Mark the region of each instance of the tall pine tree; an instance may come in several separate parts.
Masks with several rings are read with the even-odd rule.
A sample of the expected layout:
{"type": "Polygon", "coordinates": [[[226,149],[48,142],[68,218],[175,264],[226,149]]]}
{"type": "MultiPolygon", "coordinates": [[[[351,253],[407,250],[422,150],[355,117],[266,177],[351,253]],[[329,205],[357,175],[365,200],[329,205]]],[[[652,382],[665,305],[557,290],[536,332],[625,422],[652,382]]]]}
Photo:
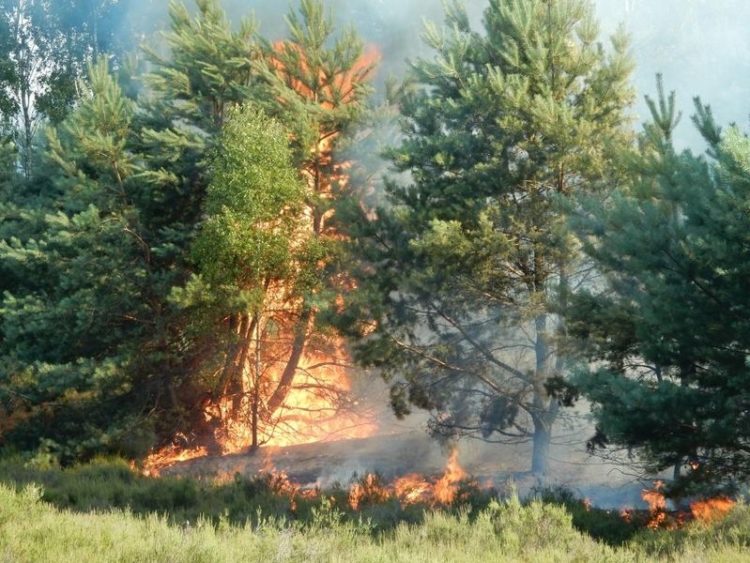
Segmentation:
{"type": "Polygon", "coordinates": [[[431,412],[434,432],[451,437],[470,435],[488,440],[533,441],[532,471],[545,473],[553,425],[558,415],[558,400],[549,393],[549,382],[569,371],[563,352],[565,329],[559,313],[565,309],[569,287],[584,275],[576,244],[568,232],[562,202],[578,194],[599,192],[618,171],[611,155],[629,142],[627,111],[633,97],[628,82],[632,64],[627,55],[627,38],[617,33],[607,51],[597,41],[598,31],[590,3],[580,0],[492,0],[485,12],[483,33],[471,30],[465,10],[450,3],[445,29],[429,24],[424,37],[435,58],[413,62],[412,79],[400,101],[403,118],[403,142],[389,153],[395,169],[404,175],[388,183],[389,204],[372,213],[360,212],[352,232],[354,254],[360,258],[359,287],[342,320],[360,339],[357,356],[364,364],[380,367],[392,387],[392,403],[398,414],[408,413],[410,404],[431,412]]]}
{"type": "Polygon", "coordinates": [[[696,113],[693,120],[709,146],[708,157],[696,157],[688,151],[678,155],[671,142],[677,120],[673,94],[666,98],[659,82],[659,99],[649,102],[653,116],[642,137],[638,154],[629,162],[633,180],[607,204],[589,202],[577,225],[587,250],[605,276],[606,283],[577,297],[570,318],[571,334],[581,339],[585,360],[594,361],[595,368],[582,370],[574,382],[592,403],[599,431],[592,445],[614,444],[639,452],[651,472],[676,467],[680,487],[692,484],[727,484],[734,479],[745,480],[750,473],[750,426],[748,422],[750,367],[750,302],[748,296],[750,234],[750,141],[734,126],[723,132],[714,122],[710,109],[696,99],[696,113]]]}
{"type": "MultiPolygon", "coordinates": [[[[330,224],[337,192],[343,187],[345,164],[337,154],[348,133],[362,118],[370,91],[368,83],[374,68],[371,60],[365,57],[362,42],[351,29],[337,35],[332,18],[319,0],[304,0],[288,15],[289,39],[263,43],[262,55],[253,66],[261,78],[255,90],[257,103],[284,125],[291,139],[292,163],[303,186],[294,210],[294,230],[285,234],[290,238],[286,265],[276,264],[267,271],[261,268],[243,282],[235,278],[236,297],[251,290],[260,296],[255,304],[237,303],[221,312],[229,344],[224,349],[224,360],[214,384],[214,401],[231,397],[233,409],[221,411],[224,425],[236,425],[237,421],[252,428],[251,446],[271,438],[294,388],[331,395],[334,405],[339,389],[327,383],[321,373],[344,359],[337,357],[335,335],[319,321],[319,314],[333,306],[338,290],[331,267],[340,238],[330,224]],[[313,367],[304,358],[317,357],[313,367]]],[[[250,162],[237,158],[231,162],[219,155],[220,173],[214,193],[234,187],[250,191],[279,190],[285,194],[286,180],[277,187],[246,176],[250,170],[241,170],[250,162]]],[[[255,210],[247,208],[247,224],[242,231],[246,237],[262,236],[255,210]]],[[[235,267],[250,271],[255,268],[253,258],[248,253],[235,267]]],[[[205,272],[217,270],[207,258],[200,268],[205,272]]],[[[238,131],[229,143],[243,142],[238,131]]],[[[281,219],[283,207],[272,207],[281,219]]],[[[266,228],[275,230],[266,218],[266,228]]],[[[238,236],[234,244],[246,239],[238,236]]],[[[247,146],[247,154],[256,154],[247,146]]],[[[226,206],[232,210],[238,203],[226,206]]]]}

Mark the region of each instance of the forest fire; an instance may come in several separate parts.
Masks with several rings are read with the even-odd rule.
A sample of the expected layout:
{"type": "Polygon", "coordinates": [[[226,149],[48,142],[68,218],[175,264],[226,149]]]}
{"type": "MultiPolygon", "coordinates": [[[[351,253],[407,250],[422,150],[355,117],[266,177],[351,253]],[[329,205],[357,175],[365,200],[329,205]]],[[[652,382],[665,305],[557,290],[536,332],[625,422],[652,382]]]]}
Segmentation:
{"type": "Polygon", "coordinates": [[[432,480],[425,476],[417,473],[412,473],[395,479],[391,484],[384,486],[376,475],[370,474],[366,475],[364,479],[352,485],[349,492],[349,503],[352,509],[357,510],[365,502],[380,502],[392,497],[397,498],[402,505],[408,505],[421,503],[433,505],[449,505],[456,500],[460,483],[468,480],[468,475],[458,462],[458,451],[455,447],[451,452],[442,475],[437,480],[432,480]]]}
{"type": "MultiPolygon", "coordinates": [[[[658,479],[654,484],[654,488],[642,490],[642,499],[647,503],[649,516],[646,526],[653,530],[673,530],[681,527],[689,521],[695,521],[707,524],[720,520],[727,516],[737,503],[725,496],[691,502],[689,511],[669,511],[667,507],[667,501],[663,492],[664,482],[658,479]]],[[[625,521],[632,521],[634,511],[628,510],[620,513],[625,521]]]]}
{"type": "MultiPolygon", "coordinates": [[[[205,455],[221,455],[243,453],[266,445],[283,446],[371,436],[377,429],[375,422],[367,417],[351,398],[352,387],[347,367],[350,362],[342,340],[336,335],[318,333],[315,326],[319,307],[308,302],[310,298],[297,292],[295,276],[325,276],[326,259],[321,257],[313,267],[306,263],[306,247],[340,239],[340,235],[328,224],[333,212],[326,203],[334,198],[334,191],[347,185],[350,162],[337,160],[334,154],[342,126],[339,120],[320,119],[303,136],[310,144],[299,170],[307,185],[307,203],[297,219],[298,224],[290,240],[290,248],[302,256],[290,269],[297,273],[287,279],[268,278],[265,282],[263,308],[251,313],[236,313],[228,317],[229,341],[214,391],[201,404],[198,430],[192,428],[186,431],[194,439],[179,441],[186,444],[182,449],[174,442],[153,453],[145,462],[146,473],[153,474],[177,462],[205,455]]],[[[359,103],[364,91],[363,87],[372,77],[381,54],[373,47],[349,61],[309,59],[306,51],[296,41],[279,41],[266,61],[268,72],[280,87],[280,105],[307,103],[326,113],[359,103]]],[[[329,280],[333,287],[344,292],[350,284],[345,280],[329,280]]]]}
{"type": "MultiPolygon", "coordinates": [[[[449,455],[441,472],[433,475],[417,473],[411,473],[386,481],[377,473],[368,473],[352,482],[346,491],[344,502],[349,509],[359,511],[366,507],[381,504],[392,500],[396,501],[402,506],[421,505],[434,507],[447,506],[462,498],[459,493],[462,484],[476,488],[492,488],[492,483],[480,487],[459,464],[458,451],[455,447],[449,455]]],[[[319,482],[304,483],[291,478],[285,470],[276,466],[275,458],[281,459],[285,451],[282,447],[264,447],[261,451],[263,456],[257,466],[257,475],[273,493],[289,499],[291,511],[296,510],[298,498],[311,499],[321,497],[322,491],[319,482]]],[[[230,483],[235,478],[230,470],[218,474],[216,481],[222,483],[230,483]]]]}
{"type": "MultiPolygon", "coordinates": [[[[300,372],[272,424],[261,434],[260,441],[265,446],[281,447],[309,443],[369,437],[377,432],[378,425],[367,410],[356,404],[350,399],[351,383],[346,368],[339,360],[310,355],[300,362],[300,372]]],[[[251,427],[248,421],[251,413],[248,408],[233,412],[231,398],[223,398],[218,405],[204,413],[205,421],[224,420],[223,424],[216,430],[215,439],[221,455],[248,453],[252,442],[251,427]]],[[[156,476],[163,469],[180,462],[210,455],[206,446],[182,447],[176,444],[170,444],[148,456],[143,465],[144,474],[156,476]]]]}

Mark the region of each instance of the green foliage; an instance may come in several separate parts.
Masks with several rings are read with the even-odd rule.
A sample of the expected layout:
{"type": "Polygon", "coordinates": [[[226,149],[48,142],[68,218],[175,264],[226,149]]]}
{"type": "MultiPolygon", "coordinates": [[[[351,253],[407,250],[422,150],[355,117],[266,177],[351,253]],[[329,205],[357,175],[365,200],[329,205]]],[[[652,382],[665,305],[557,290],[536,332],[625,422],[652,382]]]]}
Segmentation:
{"type": "Polygon", "coordinates": [[[133,155],[126,149],[134,109],[108,74],[106,63],[90,68],[90,94],[60,127],[59,133],[51,132],[49,158],[57,167],[53,182],[58,196],[41,207],[32,200],[26,209],[16,211],[20,228],[0,242],[0,254],[15,283],[6,288],[0,308],[2,319],[1,361],[4,368],[0,384],[3,407],[12,414],[7,431],[19,433],[3,437],[31,449],[41,433],[49,440],[50,447],[65,459],[87,457],[100,446],[106,450],[137,453],[125,443],[143,431],[134,428],[138,405],[132,396],[134,381],[125,371],[129,354],[144,337],[144,325],[137,321],[150,315],[144,296],[149,292],[149,248],[144,248],[140,218],[130,201],[134,188],[135,166],[133,155]],[[126,402],[133,402],[132,410],[118,411],[126,402]]]}
{"type": "Polygon", "coordinates": [[[646,127],[638,155],[634,156],[630,165],[634,180],[607,203],[588,202],[578,226],[588,251],[606,277],[606,284],[581,296],[572,310],[570,329],[584,342],[586,359],[605,361],[596,368],[582,370],[576,382],[593,403],[600,433],[599,440],[639,450],[652,470],[676,465],[684,470],[680,485],[690,491],[692,484],[728,485],[735,478],[743,480],[750,474],[748,451],[750,428],[747,423],[750,338],[747,321],[750,303],[747,297],[750,192],[750,142],[736,127],[720,132],[709,109],[696,100],[696,123],[709,144],[709,158],[697,157],[690,153],[676,154],[670,142],[674,120],[673,96],[666,100],[660,85],[658,103],[651,103],[655,122],[646,127]]]}
{"type": "Polygon", "coordinates": [[[633,95],[627,81],[632,67],[624,35],[617,33],[608,52],[596,42],[598,32],[589,3],[572,0],[550,2],[523,0],[509,2],[491,1],[485,12],[483,33],[471,31],[466,13],[456,4],[449,10],[444,30],[429,24],[424,37],[434,56],[416,61],[400,96],[403,142],[387,153],[397,171],[404,173],[404,184],[393,178],[387,185],[389,201],[372,215],[353,205],[349,208],[351,251],[360,260],[355,273],[360,289],[347,307],[341,323],[360,339],[356,349],[361,363],[379,367],[393,386],[392,398],[397,414],[407,414],[411,405],[431,410],[435,432],[451,436],[470,434],[500,440],[536,439],[535,472],[545,470],[545,453],[559,405],[546,391],[545,383],[568,372],[559,350],[564,346],[564,331],[558,313],[565,308],[568,285],[580,279],[579,249],[567,229],[563,202],[577,193],[600,192],[620,171],[614,155],[630,142],[627,111],[633,95]]]}
{"type": "MultiPolygon", "coordinates": [[[[257,25],[250,17],[241,21],[238,30],[234,31],[218,0],[197,0],[197,14],[193,15],[183,2],[170,2],[170,31],[163,35],[170,48],[169,56],[161,56],[156,49],[147,49],[148,58],[156,65],[155,71],[147,77],[147,83],[158,95],[158,102],[171,119],[182,117],[204,129],[211,130],[222,125],[226,112],[234,104],[240,103],[250,98],[250,89],[255,79],[255,74],[251,69],[251,64],[258,54],[255,36],[257,25]]],[[[172,130],[173,134],[186,138],[190,137],[188,131],[172,130]]]]}
{"type": "Polygon", "coordinates": [[[631,539],[647,525],[649,514],[633,513],[628,520],[623,518],[619,510],[603,509],[594,506],[589,502],[579,498],[571,491],[563,487],[555,487],[535,491],[533,496],[543,503],[563,506],[570,515],[573,526],[582,533],[589,535],[594,539],[613,546],[621,546],[631,539]]]}
{"type": "Polygon", "coordinates": [[[61,123],[73,107],[78,96],[77,82],[85,73],[87,63],[102,53],[102,47],[115,47],[105,31],[118,2],[110,0],[88,0],[76,2],[61,0],[53,3],[41,0],[3,0],[0,4],[0,135],[12,136],[18,149],[19,163],[26,178],[30,179],[38,162],[38,154],[43,146],[38,135],[45,122],[56,124],[61,123]]]}
{"type": "Polygon", "coordinates": [[[195,244],[194,253],[199,270],[210,283],[222,289],[227,286],[236,292],[262,288],[265,283],[291,277],[294,263],[292,244],[295,232],[299,227],[299,214],[303,204],[304,192],[296,172],[292,167],[284,129],[250,107],[231,113],[223,130],[220,143],[221,147],[213,164],[215,172],[207,194],[205,209],[207,215],[195,244]]]}
{"type": "MultiPolygon", "coordinates": [[[[235,32],[216,1],[201,1],[194,17],[184,5],[173,4],[171,26],[160,55],[150,52],[150,74],[139,77],[136,67],[121,65],[118,71],[125,79],[121,86],[102,59],[89,68],[87,80],[77,83],[75,108],[58,126],[48,131],[44,157],[24,179],[14,171],[14,148],[4,143],[0,239],[2,301],[0,308],[0,440],[19,448],[54,455],[66,463],[107,451],[138,457],[156,442],[171,438],[178,427],[189,428],[201,418],[199,397],[207,390],[195,367],[212,341],[194,330],[186,310],[173,296],[186,286],[190,289],[194,263],[191,249],[199,229],[212,170],[211,162],[226,113],[250,98],[253,79],[252,60],[257,54],[254,25],[248,22],[235,32]],[[130,86],[143,82],[139,97],[130,86]]],[[[53,12],[43,3],[27,2],[21,8],[44,7],[38,16],[67,18],[80,35],[93,31],[86,26],[112,7],[105,2],[57,6],[53,12]],[[93,17],[84,25],[80,20],[88,10],[93,17]]],[[[287,135],[277,128],[270,129],[277,136],[268,146],[285,146],[287,135]]],[[[53,45],[37,41],[28,48],[41,49],[53,45]]],[[[46,33],[45,29],[31,26],[34,33],[46,33]]],[[[73,78],[83,73],[72,68],[73,78]]],[[[62,96],[60,86],[50,87],[62,96]]]]}
{"type": "MultiPolygon", "coordinates": [[[[364,53],[363,42],[352,27],[337,33],[332,15],[321,0],[301,0],[298,10],[291,10],[286,18],[289,29],[288,39],[277,43],[263,42],[264,58],[256,65],[264,80],[262,86],[264,106],[269,114],[279,118],[294,134],[293,142],[297,162],[312,175],[316,169],[329,176],[339,163],[333,155],[342,142],[341,135],[348,133],[361,122],[368,107],[368,97],[372,91],[368,81],[374,71],[374,62],[361,60],[364,53]]],[[[330,181],[324,177],[319,180],[324,186],[312,185],[313,196],[321,196],[321,192],[330,181]]]]}

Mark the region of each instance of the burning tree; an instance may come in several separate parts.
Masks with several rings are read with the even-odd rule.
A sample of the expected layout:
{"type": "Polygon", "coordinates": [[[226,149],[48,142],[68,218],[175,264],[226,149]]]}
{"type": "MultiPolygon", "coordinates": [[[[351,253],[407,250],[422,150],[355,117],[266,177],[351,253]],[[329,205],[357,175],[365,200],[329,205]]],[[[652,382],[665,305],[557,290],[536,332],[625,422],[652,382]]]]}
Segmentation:
{"type": "Polygon", "coordinates": [[[429,25],[425,38],[435,53],[434,60],[418,60],[400,102],[405,140],[389,154],[397,170],[410,174],[407,186],[389,183],[390,205],[372,214],[362,213],[352,232],[355,252],[362,260],[357,276],[361,289],[343,321],[362,339],[357,351],[363,364],[381,367],[392,384],[393,405],[398,414],[408,414],[410,404],[433,413],[433,429],[439,434],[476,436],[489,440],[534,440],[533,472],[545,473],[552,429],[558,414],[558,403],[548,384],[568,371],[562,352],[566,330],[558,313],[565,309],[569,288],[586,276],[576,245],[567,230],[562,201],[599,190],[617,172],[612,150],[629,142],[626,110],[633,96],[627,82],[631,68],[625,36],[615,35],[610,55],[597,45],[597,30],[588,3],[577,0],[521,0],[510,2],[492,1],[485,13],[485,35],[471,31],[466,13],[455,6],[449,11],[446,31],[429,25]]]}
{"type": "Polygon", "coordinates": [[[362,114],[369,91],[367,84],[374,67],[372,58],[363,54],[363,45],[352,31],[334,40],[332,21],[319,1],[303,0],[299,12],[289,14],[290,40],[264,44],[262,59],[252,67],[262,80],[256,102],[278,120],[271,122],[253,109],[236,112],[225,125],[221,151],[216,154],[214,175],[206,206],[207,217],[195,249],[200,273],[180,297],[210,305],[225,329],[226,343],[217,365],[207,361],[211,391],[203,406],[203,415],[225,450],[235,450],[245,446],[256,447],[275,437],[275,444],[302,441],[312,436],[301,436],[335,414],[344,403],[350,385],[345,370],[346,354],[337,335],[317,322],[320,311],[332,306],[347,280],[333,277],[330,264],[341,238],[329,223],[337,190],[345,185],[346,164],[336,157],[337,146],[362,114]],[[292,152],[285,150],[291,139],[292,152]]]}

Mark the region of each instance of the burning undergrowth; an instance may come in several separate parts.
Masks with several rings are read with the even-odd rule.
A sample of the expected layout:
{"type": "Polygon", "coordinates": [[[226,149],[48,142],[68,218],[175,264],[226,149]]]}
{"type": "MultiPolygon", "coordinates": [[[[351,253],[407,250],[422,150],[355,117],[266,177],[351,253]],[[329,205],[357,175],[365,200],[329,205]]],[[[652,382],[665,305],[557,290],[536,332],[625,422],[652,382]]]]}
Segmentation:
{"type": "MultiPolygon", "coordinates": [[[[648,517],[646,521],[646,527],[653,530],[663,529],[668,530],[673,530],[681,528],[688,522],[695,521],[705,524],[710,524],[721,520],[729,514],[736,504],[735,500],[723,495],[697,499],[687,503],[687,508],[670,508],[670,503],[665,494],[665,482],[658,480],[654,482],[653,488],[643,490],[642,495],[643,500],[648,506],[648,517]]],[[[633,510],[623,509],[622,516],[626,519],[633,519],[633,510]]]]}
{"type": "Polygon", "coordinates": [[[104,508],[126,509],[134,515],[162,514],[173,524],[191,528],[201,522],[208,524],[261,527],[271,522],[295,529],[336,529],[340,525],[350,525],[365,533],[379,534],[391,531],[403,524],[421,524],[431,519],[456,516],[473,527],[482,518],[493,516],[495,535],[511,524],[500,515],[507,512],[542,518],[536,525],[550,526],[543,516],[554,513],[561,524],[609,545],[621,545],[634,541],[656,551],[666,545],[687,545],[696,538],[710,540],[716,532],[729,534],[750,546],[750,511],[743,505],[727,509],[724,502],[697,501],[678,529],[649,528],[653,514],[646,509],[632,511],[626,519],[615,509],[604,510],[576,496],[568,489],[546,489],[520,499],[516,493],[498,491],[478,484],[458,463],[458,454],[449,455],[442,470],[399,478],[388,478],[368,472],[341,484],[299,483],[274,465],[270,456],[263,472],[250,476],[237,473],[216,476],[212,479],[166,476],[155,478],[136,473],[123,461],[105,460],[68,468],[33,466],[18,461],[15,465],[7,461],[0,463],[0,481],[21,490],[28,483],[42,484],[44,501],[61,508],[78,512],[99,512],[104,508]]]}
{"type": "MultiPolygon", "coordinates": [[[[333,483],[325,490],[317,483],[304,484],[293,481],[286,472],[278,470],[274,467],[269,456],[259,477],[277,494],[289,499],[291,511],[296,510],[299,498],[308,500],[315,499],[324,500],[333,505],[346,510],[359,511],[365,508],[391,503],[395,503],[402,507],[417,505],[425,507],[445,507],[461,502],[465,502],[479,495],[489,496],[493,494],[491,487],[482,487],[461,467],[458,457],[458,450],[454,448],[448,458],[442,474],[432,475],[413,473],[389,480],[376,473],[366,473],[361,476],[353,476],[348,487],[338,483],[333,483]]],[[[227,481],[229,476],[218,477],[227,481]]]]}

